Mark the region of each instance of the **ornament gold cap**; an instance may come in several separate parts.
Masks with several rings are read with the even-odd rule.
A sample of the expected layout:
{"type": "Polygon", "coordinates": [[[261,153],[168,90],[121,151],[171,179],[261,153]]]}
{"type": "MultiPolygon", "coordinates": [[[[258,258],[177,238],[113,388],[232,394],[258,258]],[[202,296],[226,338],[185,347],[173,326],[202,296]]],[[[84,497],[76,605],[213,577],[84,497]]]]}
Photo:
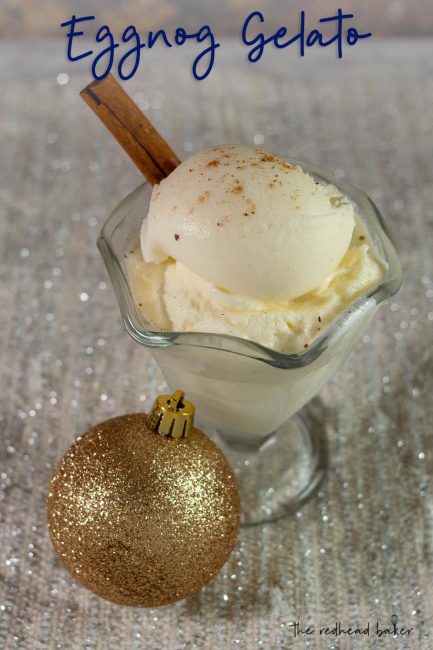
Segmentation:
{"type": "Polygon", "coordinates": [[[192,403],[184,399],[184,392],[180,390],[176,390],[172,395],[158,395],[148,417],[147,424],[151,430],[156,431],[162,435],[171,437],[176,439],[189,436],[192,431],[194,418],[195,408],[192,403]]]}

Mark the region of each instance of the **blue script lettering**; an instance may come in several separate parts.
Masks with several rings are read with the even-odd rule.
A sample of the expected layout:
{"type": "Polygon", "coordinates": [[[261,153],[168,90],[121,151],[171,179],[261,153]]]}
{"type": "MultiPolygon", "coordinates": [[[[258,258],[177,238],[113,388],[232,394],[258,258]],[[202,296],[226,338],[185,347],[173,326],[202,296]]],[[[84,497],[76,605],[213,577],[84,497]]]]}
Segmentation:
{"type": "MultiPolygon", "coordinates": [[[[214,68],[216,55],[216,50],[220,47],[210,26],[205,24],[198,29],[188,30],[181,26],[175,28],[171,35],[163,28],[141,35],[134,25],[130,25],[124,30],[119,43],[107,25],[100,26],[94,39],[99,48],[78,51],[80,37],[85,36],[84,27],[95,20],[94,15],[80,16],[72,15],[70,20],[61,23],[61,27],[67,29],[67,59],[72,62],[91,57],[91,73],[96,80],[103,80],[116,66],[118,75],[123,81],[133,77],[140,66],[143,48],[151,49],[158,45],[167,48],[180,47],[189,41],[201,45],[201,50],[194,58],[191,69],[194,78],[199,81],[206,79],[214,68]],[[122,49],[116,54],[118,48],[122,49]]],[[[319,24],[312,29],[307,29],[306,11],[299,11],[299,24],[291,34],[287,26],[281,26],[272,34],[266,35],[264,30],[265,16],[261,11],[252,11],[244,21],[241,32],[242,42],[250,48],[247,57],[250,62],[255,63],[261,59],[268,45],[280,50],[296,45],[299,56],[304,57],[307,49],[316,46],[324,48],[334,45],[339,59],[343,58],[344,46],[354,47],[361,40],[371,37],[373,32],[360,33],[349,21],[354,18],[354,13],[345,13],[339,8],[334,15],[319,19],[319,24]],[[320,24],[328,24],[327,35],[322,32],[320,24]],[[333,34],[329,35],[329,27],[334,28],[333,34]]]]}
{"type": "Polygon", "coordinates": [[[96,40],[98,43],[102,43],[107,40],[109,44],[95,58],[92,64],[92,74],[95,79],[100,80],[105,78],[110,72],[112,68],[114,60],[114,51],[119,45],[115,42],[112,34],[108,26],[104,24],[98,31],[96,35],[96,40]],[[98,63],[107,55],[107,63],[102,73],[98,75],[97,69],[98,63]]]}
{"type": "Polygon", "coordinates": [[[70,31],[66,34],[68,41],[67,54],[68,60],[72,62],[77,61],[93,54],[92,49],[77,56],[73,56],[72,51],[72,46],[74,38],[81,36],[85,33],[84,32],[75,30],[76,24],[81,22],[92,21],[95,19],[95,16],[88,16],[77,18],[74,14],[68,22],[61,23],[61,27],[71,27],[70,31]]]}
{"type": "Polygon", "coordinates": [[[349,27],[344,34],[344,29],[347,20],[354,18],[354,14],[350,13],[345,14],[339,8],[336,15],[320,19],[319,23],[328,23],[335,22],[336,26],[335,34],[327,39],[318,28],[306,32],[306,16],[305,11],[301,11],[299,17],[299,28],[296,34],[288,37],[288,30],[286,26],[279,27],[274,34],[267,36],[261,31],[257,31],[257,23],[265,23],[264,15],[259,11],[252,12],[246,19],[243,25],[241,34],[242,42],[248,46],[252,46],[248,54],[248,60],[254,63],[260,60],[267,45],[271,44],[278,49],[283,49],[298,42],[299,54],[302,58],[305,54],[305,47],[311,47],[317,44],[322,47],[327,47],[335,43],[337,51],[338,58],[343,58],[343,47],[345,43],[350,46],[356,45],[359,40],[368,38],[372,36],[372,32],[361,33],[354,27],[349,27]]]}
{"type": "Polygon", "coordinates": [[[127,80],[133,77],[139,67],[141,50],[145,46],[141,43],[139,35],[136,30],[135,26],[131,25],[125,29],[122,35],[122,42],[127,43],[134,40],[134,46],[119,59],[118,68],[119,77],[123,80],[127,80]],[[127,60],[134,56],[129,73],[124,73],[124,65],[127,60]]]}
{"type": "MultiPolygon", "coordinates": [[[[124,30],[121,40],[121,44],[127,44],[132,43],[132,47],[120,58],[117,64],[117,71],[120,78],[124,80],[130,79],[136,72],[140,64],[142,48],[151,49],[158,43],[170,49],[173,45],[181,46],[189,40],[206,47],[196,56],[192,64],[192,73],[195,79],[202,80],[208,76],[214,67],[216,49],[221,46],[217,41],[209,25],[204,25],[196,31],[187,32],[183,27],[177,27],[171,40],[164,29],[149,32],[147,38],[142,38],[134,25],[130,25],[124,30]]],[[[95,37],[96,43],[106,45],[94,57],[91,67],[93,77],[98,80],[104,79],[111,71],[115,63],[115,51],[120,45],[115,39],[108,25],[104,25],[99,28],[95,37]]],[[[67,56],[69,61],[73,62],[91,56],[95,54],[93,50],[88,50],[77,55],[73,55],[73,47],[75,39],[84,35],[83,31],[77,30],[77,24],[95,20],[95,16],[78,17],[73,15],[71,19],[61,24],[61,27],[70,28],[67,34],[67,56]]]]}

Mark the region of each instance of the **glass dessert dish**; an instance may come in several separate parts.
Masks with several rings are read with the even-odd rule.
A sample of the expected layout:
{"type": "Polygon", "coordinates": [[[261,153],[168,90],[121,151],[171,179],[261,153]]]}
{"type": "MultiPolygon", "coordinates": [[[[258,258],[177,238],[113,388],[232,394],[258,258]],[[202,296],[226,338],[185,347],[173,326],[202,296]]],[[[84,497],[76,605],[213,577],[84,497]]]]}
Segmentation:
{"type": "Polygon", "coordinates": [[[300,162],[301,167],[318,181],[332,184],[348,197],[362,221],[377,252],[387,267],[380,284],[352,302],[338,316],[304,351],[294,354],[281,353],[249,340],[228,335],[207,333],[152,331],[144,315],[135,302],[128,276],[127,255],[138,243],[143,219],[147,214],[152,188],[146,181],[121,202],[106,222],[99,236],[98,245],[114,287],[126,329],[136,341],[150,350],[159,365],[171,391],[182,389],[196,406],[199,427],[217,438],[235,469],[241,493],[243,524],[250,524],[270,521],[297,509],[312,495],[324,476],[327,465],[327,441],[320,418],[314,418],[310,413],[296,414],[326,383],[353,348],[381,304],[397,292],[401,283],[401,268],[399,258],[379,211],[366,194],[352,186],[340,182],[315,166],[300,162]]]}

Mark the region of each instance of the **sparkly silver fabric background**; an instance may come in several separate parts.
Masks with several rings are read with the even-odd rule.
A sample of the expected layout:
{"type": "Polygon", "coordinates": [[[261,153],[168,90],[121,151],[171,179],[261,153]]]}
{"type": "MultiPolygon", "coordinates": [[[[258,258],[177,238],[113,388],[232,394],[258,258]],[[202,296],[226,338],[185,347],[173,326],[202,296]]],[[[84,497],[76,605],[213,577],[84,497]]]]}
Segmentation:
{"type": "Polygon", "coordinates": [[[229,43],[219,49],[215,71],[205,83],[191,81],[189,53],[161,56],[153,68],[144,61],[140,73],[125,86],[182,157],[204,146],[227,141],[254,143],[272,151],[319,163],[369,192],[387,217],[402,257],[405,279],[401,293],[382,310],[348,361],[309,408],[320,409],[330,442],[330,473],[320,493],[297,514],[277,523],[242,530],[237,548],[220,575],[198,595],[161,610],[126,609],[104,602],[74,583],[57,561],[46,528],[45,501],[54,465],[74,438],[100,420],[129,411],[148,409],[156,393],[165,387],[153,359],[124,333],[113,292],[95,245],[98,229],[119,200],[139,183],[139,174],[77,94],[90,78],[84,68],[64,63],[64,43],[52,42],[26,55],[14,44],[0,46],[2,89],[0,96],[0,433],[0,647],[7,649],[134,649],[263,648],[369,648],[428,649],[433,647],[432,494],[433,350],[433,84],[432,41],[379,44],[373,42],[351,50],[343,63],[322,52],[299,60],[280,51],[258,66],[245,63],[245,54],[229,43]],[[293,621],[318,628],[340,620],[344,627],[372,625],[369,637],[293,637],[293,621]],[[375,624],[389,628],[392,613],[413,630],[409,637],[376,637],[375,624]]]}

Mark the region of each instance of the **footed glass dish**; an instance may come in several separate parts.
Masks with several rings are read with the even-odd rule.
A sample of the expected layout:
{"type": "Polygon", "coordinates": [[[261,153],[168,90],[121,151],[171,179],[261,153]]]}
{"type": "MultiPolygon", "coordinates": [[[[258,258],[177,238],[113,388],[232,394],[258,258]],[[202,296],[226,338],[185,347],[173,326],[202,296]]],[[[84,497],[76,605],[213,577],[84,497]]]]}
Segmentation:
{"type": "Polygon", "coordinates": [[[349,198],[362,221],[377,252],[388,266],[380,284],[350,304],[312,343],[308,349],[296,354],[281,353],[249,340],[227,335],[205,333],[152,331],[142,312],[135,304],[128,276],[126,254],[137,244],[143,219],[147,214],[152,188],[145,182],[122,201],[107,220],[99,236],[98,245],[112,281],[126,329],[137,342],[150,350],[159,365],[171,391],[181,388],[196,407],[199,427],[217,439],[234,467],[241,492],[242,522],[248,524],[270,521],[299,508],[313,493],[323,479],[327,465],[327,440],[321,422],[308,414],[296,414],[320,390],[351,351],[381,304],[397,292],[401,283],[401,267],[399,258],[380,213],[369,197],[357,188],[340,182],[315,166],[300,162],[301,167],[319,181],[333,184],[349,198]]]}

